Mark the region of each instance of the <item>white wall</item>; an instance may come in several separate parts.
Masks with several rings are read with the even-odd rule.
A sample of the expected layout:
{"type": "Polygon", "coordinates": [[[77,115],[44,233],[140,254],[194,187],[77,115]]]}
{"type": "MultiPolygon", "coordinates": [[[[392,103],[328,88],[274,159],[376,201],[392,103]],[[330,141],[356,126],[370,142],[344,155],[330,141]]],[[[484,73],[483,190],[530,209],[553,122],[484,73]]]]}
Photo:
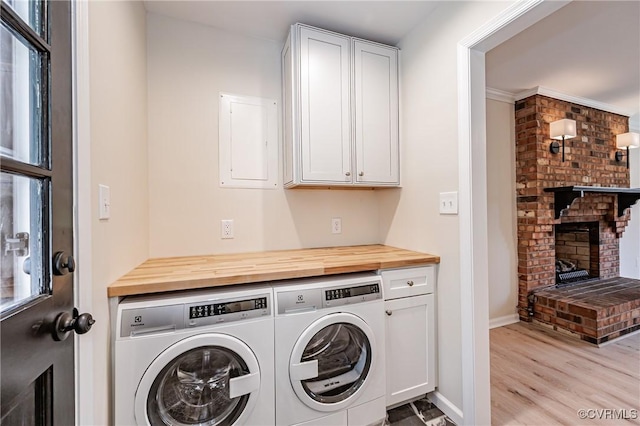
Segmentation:
{"type": "Polygon", "coordinates": [[[273,190],[219,188],[218,180],[218,97],[221,92],[274,99],[281,103],[281,75],[280,54],[282,43],[242,36],[201,25],[149,13],[147,23],[148,57],[149,207],[150,257],[157,257],[359,244],[380,243],[376,192],[369,190],[284,190],[279,179],[280,188],[273,190]],[[234,219],[235,239],[220,240],[220,223],[222,219],[234,219]],[[331,217],[342,217],[342,234],[331,234],[331,217]]]}
{"type": "Polygon", "coordinates": [[[400,42],[401,54],[401,131],[402,179],[403,187],[401,191],[378,192],[380,203],[381,232],[385,244],[438,254],[441,258],[438,275],[438,327],[439,393],[458,409],[462,409],[462,368],[459,254],[459,222],[457,216],[441,216],[438,211],[439,192],[456,191],[458,187],[458,157],[457,64],[456,47],[458,42],[508,6],[510,2],[450,2],[442,4],[417,27],[400,42]]]}
{"type": "MultiPolygon", "coordinates": [[[[626,277],[640,279],[640,200],[632,208],[631,215],[631,219],[620,241],[620,275],[626,277]]],[[[636,188],[640,188],[640,149],[632,149],[630,152],[630,177],[631,179],[630,186],[636,188]]],[[[638,129],[631,129],[631,131],[638,132],[638,129]]]]}
{"type": "Polygon", "coordinates": [[[96,322],[91,331],[94,372],[92,389],[81,389],[93,394],[93,412],[94,424],[109,425],[110,343],[107,286],[148,257],[148,217],[146,99],[146,37],[145,12],[142,2],[100,2],[89,3],[90,99],[92,208],[92,283],[80,282],[80,286],[92,285],[93,313],[96,322]],[[111,220],[98,221],[98,183],[111,187],[111,220]]]}
{"type": "Polygon", "coordinates": [[[488,246],[489,268],[489,319],[495,321],[501,319],[505,320],[517,314],[518,281],[517,276],[517,235],[515,173],[515,132],[514,103],[487,99],[486,105],[487,141],[487,184],[488,206],[488,246]]]}

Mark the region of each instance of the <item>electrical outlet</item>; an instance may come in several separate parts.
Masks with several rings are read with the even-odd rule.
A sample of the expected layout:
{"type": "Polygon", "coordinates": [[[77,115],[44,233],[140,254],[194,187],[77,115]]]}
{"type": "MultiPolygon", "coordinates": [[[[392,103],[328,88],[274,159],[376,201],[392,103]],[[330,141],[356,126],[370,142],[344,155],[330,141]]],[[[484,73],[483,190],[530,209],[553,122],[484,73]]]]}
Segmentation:
{"type": "Polygon", "coordinates": [[[229,219],[231,220],[221,220],[221,239],[233,239],[234,237],[234,223],[233,219],[229,219]]]}
{"type": "Polygon", "coordinates": [[[333,234],[340,234],[342,233],[342,229],[341,218],[332,218],[331,223],[331,229],[333,234]]]}

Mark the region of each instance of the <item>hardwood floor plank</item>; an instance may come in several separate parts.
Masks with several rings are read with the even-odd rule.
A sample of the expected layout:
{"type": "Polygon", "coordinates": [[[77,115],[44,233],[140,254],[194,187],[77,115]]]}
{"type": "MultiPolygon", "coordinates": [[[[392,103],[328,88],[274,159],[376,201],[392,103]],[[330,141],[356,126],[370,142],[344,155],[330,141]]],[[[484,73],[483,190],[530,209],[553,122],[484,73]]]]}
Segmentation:
{"type": "Polygon", "coordinates": [[[640,425],[640,334],[636,334],[601,347],[596,346],[533,324],[523,322],[490,330],[491,359],[492,425],[640,425]],[[599,417],[581,419],[578,414],[580,409],[591,410],[590,415],[599,417]],[[607,409],[615,411],[602,412],[607,409]]]}

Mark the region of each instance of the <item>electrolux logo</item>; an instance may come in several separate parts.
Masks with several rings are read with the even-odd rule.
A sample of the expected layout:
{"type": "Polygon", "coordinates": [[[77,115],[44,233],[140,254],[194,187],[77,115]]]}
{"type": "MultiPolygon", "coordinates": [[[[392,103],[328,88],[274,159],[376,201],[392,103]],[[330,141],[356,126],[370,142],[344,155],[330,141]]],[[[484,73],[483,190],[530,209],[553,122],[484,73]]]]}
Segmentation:
{"type": "Polygon", "coordinates": [[[304,296],[303,294],[299,294],[297,297],[297,301],[296,304],[305,303],[304,296]]]}
{"type": "Polygon", "coordinates": [[[142,315],[135,315],[133,319],[133,323],[130,324],[131,327],[136,327],[142,326],[146,325],[144,324],[142,315]]]}

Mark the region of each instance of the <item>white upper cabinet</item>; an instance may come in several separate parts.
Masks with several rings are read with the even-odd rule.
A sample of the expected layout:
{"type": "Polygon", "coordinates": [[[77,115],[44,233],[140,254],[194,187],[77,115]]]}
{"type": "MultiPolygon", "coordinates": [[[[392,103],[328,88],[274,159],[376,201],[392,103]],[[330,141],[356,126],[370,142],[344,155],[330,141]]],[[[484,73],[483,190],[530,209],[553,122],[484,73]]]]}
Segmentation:
{"type": "Polygon", "coordinates": [[[354,44],[354,114],[352,122],[355,128],[356,177],[357,183],[368,183],[374,185],[378,183],[399,183],[398,132],[398,83],[397,49],[357,40],[354,44]]]}
{"type": "Polygon", "coordinates": [[[283,83],[284,147],[283,151],[284,183],[286,187],[303,186],[399,186],[398,123],[398,49],[299,24],[294,24],[282,52],[283,70],[283,83]]]}

